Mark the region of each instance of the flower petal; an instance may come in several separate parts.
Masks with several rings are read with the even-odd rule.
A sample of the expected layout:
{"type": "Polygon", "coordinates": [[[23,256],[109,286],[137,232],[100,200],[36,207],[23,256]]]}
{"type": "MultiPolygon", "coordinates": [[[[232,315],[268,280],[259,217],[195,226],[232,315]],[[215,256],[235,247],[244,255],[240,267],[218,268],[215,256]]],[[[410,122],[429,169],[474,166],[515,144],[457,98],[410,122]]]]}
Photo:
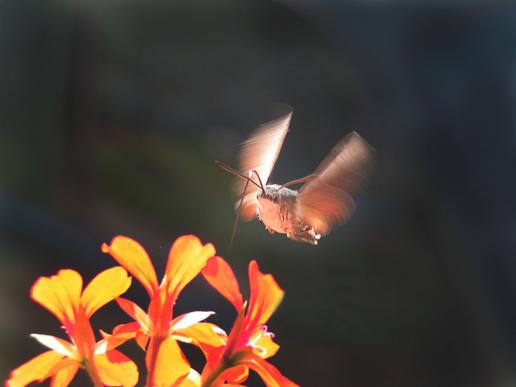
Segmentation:
{"type": "Polygon", "coordinates": [[[213,287],[225,297],[235,308],[238,313],[243,308],[243,301],[237,280],[230,266],[223,258],[216,256],[210,258],[202,273],[204,277],[212,287],[213,287]]]}
{"type": "Polygon", "coordinates": [[[160,386],[169,386],[173,385],[180,379],[185,377],[190,372],[190,366],[177,343],[172,337],[168,337],[161,345],[159,351],[155,365],[154,381],[153,385],[160,386]]]}
{"type": "Polygon", "coordinates": [[[186,329],[173,332],[173,336],[176,340],[197,346],[203,353],[205,357],[208,370],[213,370],[226,348],[227,338],[226,333],[220,328],[217,325],[209,323],[198,323],[186,329]]]}
{"type": "Polygon", "coordinates": [[[77,358],[77,353],[75,348],[72,344],[65,340],[49,335],[35,334],[31,334],[31,336],[46,347],[51,349],[62,356],[73,358],[77,358]]]}
{"type": "Polygon", "coordinates": [[[33,382],[39,382],[50,376],[49,373],[61,360],[63,356],[53,351],[47,351],[31,359],[11,372],[9,379],[5,382],[7,387],[23,387],[33,382]]]}
{"type": "Polygon", "coordinates": [[[64,270],[60,270],[57,274],[50,277],[41,277],[36,281],[31,290],[31,298],[47,309],[57,317],[67,328],[75,322],[75,315],[79,309],[82,286],[82,279],[79,273],[73,270],[68,269],[64,270]]]}
{"type": "Polygon", "coordinates": [[[76,360],[69,358],[66,357],[60,360],[49,372],[48,375],[54,375],[60,371],[65,368],[67,368],[73,365],[79,364],[80,363],[76,360]]]}
{"type": "Polygon", "coordinates": [[[139,347],[144,351],[146,351],[147,345],[149,340],[149,336],[140,332],[137,332],[135,339],[136,342],[139,347]]]}
{"type": "Polygon", "coordinates": [[[212,244],[203,245],[198,238],[192,235],[186,235],[178,238],[173,244],[170,250],[164,280],[168,294],[172,295],[172,300],[175,300],[183,288],[203,269],[206,264],[207,260],[215,254],[215,250],[212,244]]]}
{"type": "Polygon", "coordinates": [[[284,292],[279,286],[271,274],[263,274],[259,269],[257,262],[254,260],[249,263],[250,301],[248,309],[246,314],[246,318],[252,326],[260,326],[266,323],[267,321],[277,308],[281,302],[284,292]]]}
{"type": "MultiPolygon", "coordinates": [[[[136,322],[130,322],[132,323],[122,324],[114,328],[112,336],[109,334],[101,330],[100,331],[104,339],[107,340],[107,350],[115,349],[116,348],[127,341],[133,339],[134,339],[139,347],[144,351],[146,351],[146,348],[149,337],[147,333],[142,333],[140,325],[136,322]]],[[[96,348],[97,353],[100,353],[101,348],[98,349],[96,348]]]]}
{"type": "Polygon", "coordinates": [[[261,378],[267,387],[298,387],[298,385],[282,375],[280,371],[276,367],[264,360],[257,358],[253,359],[245,362],[245,364],[255,371],[261,378]]]}
{"type": "MultiPolygon", "coordinates": [[[[129,340],[136,338],[138,333],[141,329],[140,325],[136,322],[130,322],[132,323],[122,324],[117,326],[113,329],[113,333],[109,334],[101,330],[101,334],[103,338],[107,341],[107,350],[113,349],[119,346],[129,340]]],[[[97,343],[95,350],[97,354],[101,353],[97,343]]]]}
{"type": "Polygon", "coordinates": [[[247,366],[238,365],[240,366],[233,367],[225,370],[222,374],[221,379],[223,379],[227,381],[231,384],[235,384],[237,385],[247,380],[249,374],[249,370],[247,366]]]}
{"type": "Polygon", "coordinates": [[[137,367],[135,363],[122,353],[116,350],[111,350],[104,354],[95,356],[94,361],[102,383],[109,386],[134,386],[138,381],[138,376],[139,376],[137,367]]]}
{"type": "Polygon", "coordinates": [[[128,271],[142,284],[149,294],[150,298],[154,294],[158,287],[158,282],[154,268],[146,251],[139,243],[130,238],[123,236],[118,236],[114,238],[109,246],[105,242],[102,246],[102,251],[105,253],[109,253],[116,261],[128,271]]]}
{"type": "Polygon", "coordinates": [[[75,376],[79,368],[78,362],[73,364],[59,370],[53,377],[51,383],[50,387],[67,387],[71,382],[75,376]]]}
{"type": "Polygon", "coordinates": [[[175,318],[170,324],[171,331],[184,329],[189,327],[199,322],[204,320],[215,313],[211,311],[196,311],[192,312],[186,313],[175,318]]]}
{"type": "Polygon", "coordinates": [[[101,330],[102,337],[106,339],[114,335],[129,333],[133,334],[137,331],[141,329],[140,325],[136,322],[129,322],[131,323],[120,324],[114,327],[112,333],[113,334],[109,334],[101,330]]]}
{"type": "Polygon", "coordinates": [[[179,340],[186,342],[191,342],[194,344],[199,346],[208,345],[212,347],[220,347],[225,345],[227,341],[227,337],[225,332],[221,328],[214,324],[208,323],[198,323],[187,328],[175,331],[173,336],[180,336],[179,340]],[[181,338],[187,339],[185,341],[181,338]]]}
{"type": "Polygon", "coordinates": [[[131,284],[131,279],[123,267],[118,266],[103,271],[95,276],[84,290],[82,294],[81,302],[87,317],[91,317],[94,313],[109,302],[112,301],[127,290],[131,284]]]}
{"type": "Polygon", "coordinates": [[[121,297],[117,297],[116,301],[122,310],[124,311],[130,316],[137,322],[138,322],[143,330],[148,331],[149,329],[149,318],[147,314],[144,310],[139,307],[138,305],[131,301],[121,297]]]}
{"type": "Polygon", "coordinates": [[[96,341],[92,326],[89,320],[85,315],[83,310],[81,310],[77,317],[75,325],[73,328],[73,332],[70,336],[73,340],[74,343],[77,348],[77,352],[84,358],[89,358],[94,350],[96,341]]]}
{"type": "Polygon", "coordinates": [[[264,359],[274,356],[277,352],[279,350],[280,346],[272,340],[272,336],[270,334],[266,334],[261,336],[257,342],[252,345],[254,353],[258,356],[264,359]]]}
{"type": "Polygon", "coordinates": [[[190,369],[190,371],[184,380],[180,383],[180,387],[197,387],[201,386],[202,382],[201,376],[198,372],[193,369],[190,369]]]}
{"type": "MultiPolygon", "coordinates": [[[[109,349],[113,349],[114,347],[113,348],[109,348],[109,342],[107,338],[104,338],[96,343],[94,349],[94,355],[98,355],[105,354],[109,349]]],[[[103,333],[109,336],[109,335],[103,332],[101,333],[103,333]]]]}

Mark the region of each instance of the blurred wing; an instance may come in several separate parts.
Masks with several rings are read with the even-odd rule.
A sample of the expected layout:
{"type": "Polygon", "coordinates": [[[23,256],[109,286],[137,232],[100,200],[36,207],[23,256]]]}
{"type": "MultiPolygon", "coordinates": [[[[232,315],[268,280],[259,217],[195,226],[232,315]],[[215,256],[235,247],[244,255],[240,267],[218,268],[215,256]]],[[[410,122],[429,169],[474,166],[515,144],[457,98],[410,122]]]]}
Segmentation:
{"type": "MultiPolygon", "coordinates": [[[[248,140],[243,143],[239,158],[241,171],[244,175],[248,175],[249,171],[253,170],[257,171],[264,185],[266,184],[277,159],[287,132],[292,114],[292,110],[289,113],[275,120],[266,123],[257,128],[248,140]]],[[[257,193],[261,189],[251,183],[247,189],[240,212],[243,219],[250,220],[256,216],[257,208],[257,193]]],[[[233,188],[237,209],[241,199],[246,181],[240,178],[235,181],[233,188]]],[[[259,184],[257,177],[253,174],[253,181],[259,184]]]]}
{"type": "Polygon", "coordinates": [[[365,180],[366,170],[372,155],[372,149],[358,134],[353,132],[340,141],[314,172],[313,177],[308,180],[299,191],[296,202],[296,216],[304,222],[314,227],[316,233],[323,235],[329,233],[333,225],[346,221],[351,215],[355,206],[351,196],[365,180]]]}

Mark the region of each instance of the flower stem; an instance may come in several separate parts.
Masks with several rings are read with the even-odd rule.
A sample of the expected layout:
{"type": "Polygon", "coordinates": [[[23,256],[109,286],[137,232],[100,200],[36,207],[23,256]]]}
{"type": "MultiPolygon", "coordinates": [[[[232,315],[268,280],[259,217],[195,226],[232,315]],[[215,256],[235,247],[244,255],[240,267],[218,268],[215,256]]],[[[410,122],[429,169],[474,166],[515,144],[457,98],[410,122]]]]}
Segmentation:
{"type": "Polygon", "coordinates": [[[95,366],[90,362],[86,360],[84,363],[85,369],[92,382],[94,387],[103,387],[104,385],[101,380],[97,370],[95,366]]]}
{"type": "Polygon", "coordinates": [[[222,372],[226,370],[229,366],[225,359],[225,357],[223,357],[219,363],[219,365],[209,374],[208,375],[204,381],[202,382],[201,387],[211,387],[213,383],[215,383],[220,375],[222,374],[222,372]]]}
{"type": "Polygon", "coordinates": [[[151,387],[155,386],[154,382],[155,374],[155,370],[159,352],[161,345],[165,339],[165,337],[159,336],[152,336],[150,342],[148,349],[148,360],[147,362],[148,372],[146,384],[146,387],[151,387]]]}

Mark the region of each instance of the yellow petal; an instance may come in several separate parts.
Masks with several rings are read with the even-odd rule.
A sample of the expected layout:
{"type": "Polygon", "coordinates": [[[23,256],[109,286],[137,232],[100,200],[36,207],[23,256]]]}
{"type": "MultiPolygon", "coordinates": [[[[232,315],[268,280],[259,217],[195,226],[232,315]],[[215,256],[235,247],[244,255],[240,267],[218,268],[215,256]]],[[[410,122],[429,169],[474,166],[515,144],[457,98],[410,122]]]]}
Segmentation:
{"type": "Polygon", "coordinates": [[[58,371],[52,378],[51,387],[67,387],[75,376],[79,368],[79,363],[74,364],[69,366],[58,371]]]}
{"type": "Polygon", "coordinates": [[[118,266],[106,270],[95,276],[85,289],[82,295],[81,302],[87,317],[91,317],[92,314],[107,303],[113,300],[125,292],[129,287],[131,283],[131,279],[124,268],[118,266]]]}
{"type": "Polygon", "coordinates": [[[94,356],[94,362],[103,384],[110,386],[125,386],[133,387],[138,381],[138,370],[136,364],[123,354],[116,350],[112,350],[104,354],[94,356]]]}
{"type": "Polygon", "coordinates": [[[60,270],[57,274],[50,277],[41,277],[36,281],[31,290],[31,298],[47,309],[52,313],[68,328],[69,323],[73,324],[75,321],[75,315],[79,309],[82,286],[82,279],[79,273],[73,270],[65,269],[67,270],[60,270]]]}
{"type": "Polygon", "coordinates": [[[207,323],[198,323],[187,328],[176,331],[174,335],[181,337],[179,340],[192,343],[199,346],[208,345],[212,347],[217,347],[224,346],[227,341],[227,337],[225,332],[215,324],[207,323]],[[191,340],[184,340],[181,338],[189,339],[191,340]]]}
{"type": "Polygon", "coordinates": [[[128,271],[142,284],[149,294],[150,298],[154,294],[158,287],[157,277],[154,268],[146,251],[139,243],[130,238],[123,236],[117,236],[112,241],[110,245],[104,244],[102,246],[102,251],[105,253],[109,253],[116,261],[128,271]]]}
{"type": "Polygon", "coordinates": [[[257,342],[253,344],[253,353],[260,357],[264,359],[274,356],[277,352],[279,350],[280,346],[272,340],[272,335],[262,335],[257,342]]]}
{"type": "Polygon", "coordinates": [[[175,299],[181,291],[193,278],[199,274],[206,264],[207,260],[215,254],[215,250],[212,244],[203,245],[198,238],[192,235],[186,235],[178,238],[173,244],[169,253],[164,281],[168,293],[172,295],[172,299],[175,299]]]}
{"type": "Polygon", "coordinates": [[[214,256],[210,258],[206,266],[201,272],[210,285],[214,287],[219,292],[229,301],[230,301],[238,313],[242,309],[243,303],[242,295],[241,295],[238,283],[232,270],[228,263],[221,257],[214,256]]]}
{"type": "Polygon", "coordinates": [[[185,379],[178,385],[181,387],[197,387],[201,386],[202,381],[201,376],[198,372],[193,369],[191,369],[189,373],[185,379]]]}
{"type": "Polygon", "coordinates": [[[70,366],[79,364],[76,360],[69,358],[64,357],[66,358],[61,359],[49,372],[48,375],[54,375],[63,369],[66,368],[70,367],[70,366]]]}
{"type": "Polygon", "coordinates": [[[33,382],[39,382],[50,376],[49,373],[63,358],[63,356],[53,351],[47,351],[35,357],[12,371],[9,378],[6,383],[6,387],[23,387],[33,382]]]}
{"type": "Polygon", "coordinates": [[[190,366],[177,343],[172,337],[168,337],[165,341],[163,341],[160,347],[155,365],[154,386],[171,386],[179,380],[184,378],[190,371],[190,366]]]}
{"type": "Polygon", "coordinates": [[[277,308],[281,302],[284,294],[284,292],[279,286],[271,274],[263,274],[259,269],[257,262],[253,260],[249,263],[250,300],[248,310],[246,314],[246,318],[254,326],[260,326],[266,323],[267,321],[277,308]]]}
{"type": "Polygon", "coordinates": [[[209,323],[198,323],[185,329],[173,332],[173,336],[176,340],[194,345],[201,349],[210,368],[218,363],[226,347],[227,339],[226,333],[220,328],[217,325],[209,323]]]}

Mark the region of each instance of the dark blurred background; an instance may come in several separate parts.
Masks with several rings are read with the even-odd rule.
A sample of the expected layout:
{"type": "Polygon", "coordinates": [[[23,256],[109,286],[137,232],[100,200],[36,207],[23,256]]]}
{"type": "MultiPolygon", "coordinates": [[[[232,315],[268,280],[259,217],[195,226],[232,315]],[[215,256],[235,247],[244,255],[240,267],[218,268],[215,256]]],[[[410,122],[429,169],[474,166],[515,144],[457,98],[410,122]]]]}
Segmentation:
{"type": "MultiPolygon", "coordinates": [[[[5,379],[9,371],[44,349],[28,333],[60,334],[55,318],[29,299],[29,289],[36,278],[66,267],[79,270],[86,280],[115,261],[100,252],[100,244],[121,233],[135,238],[148,249],[161,276],[169,246],[178,235],[192,233],[214,244],[233,266],[246,290],[248,260],[257,257],[263,271],[273,273],[286,292],[285,300],[269,324],[282,348],[271,361],[293,380],[305,386],[401,387],[516,386],[516,109],[516,11],[515,7],[424,3],[409,6],[400,1],[219,0],[97,1],[4,1],[0,3],[0,257],[0,375],[5,379]],[[229,191],[231,177],[214,167],[214,158],[235,165],[239,145],[278,101],[294,106],[291,128],[272,179],[278,183],[309,174],[339,139],[355,129],[376,149],[375,169],[362,193],[357,198],[358,208],[352,220],[322,240],[318,247],[293,242],[280,235],[269,235],[259,222],[241,224],[234,249],[228,256],[226,248],[233,219],[233,206],[229,191]]],[[[176,311],[217,310],[213,320],[228,329],[234,316],[230,307],[199,278],[183,292],[176,311]]],[[[114,306],[108,306],[94,318],[95,327],[110,330],[117,321],[130,321],[114,306]]],[[[146,297],[136,281],[127,296],[145,305],[146,297]]],[[[143,355],[131,346],[123,350],[140,361],[143,355]]],[[[195,365],[200,353],[187,349],[195,365]]],[[[262,385],[255,376],[248,385],[262,385]]]]}

